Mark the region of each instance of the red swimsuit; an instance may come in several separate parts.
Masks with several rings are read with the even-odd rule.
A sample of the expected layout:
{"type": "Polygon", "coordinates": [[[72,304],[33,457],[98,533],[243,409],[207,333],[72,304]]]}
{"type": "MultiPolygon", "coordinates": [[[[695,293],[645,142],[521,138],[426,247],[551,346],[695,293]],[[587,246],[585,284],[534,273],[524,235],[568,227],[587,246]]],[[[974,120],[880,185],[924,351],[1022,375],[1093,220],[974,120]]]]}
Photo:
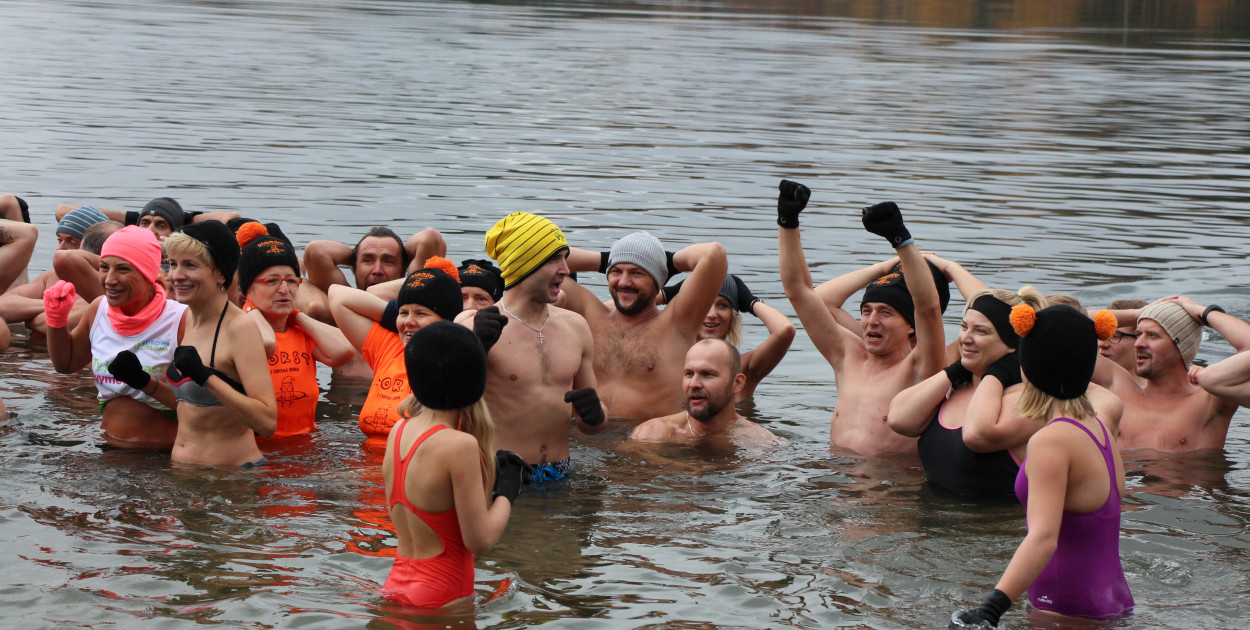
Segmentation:
{"type": "Polygon", "coordinates": [[[395,442],[395,467],[392,491],[389,498],[389,508],[401,504],[423,521],[438,537],[444,548],[443,552],[431,558],[417,559],[398,556],[383,587],[384,594],[407,605],[425,609],[440,608],[457,599],[472,595],[474,591],[474,556],[464,545],[455,508],[437,513],[426,512],[415,507],[406,497],[405,482],[408,465],[415,452],[428,437],[440,430],[450,428],[444,425],[437,425],[429,429],[416,440],[406,456],[401,459],[399,451],[406,420],[399,424],[395,442]]]}

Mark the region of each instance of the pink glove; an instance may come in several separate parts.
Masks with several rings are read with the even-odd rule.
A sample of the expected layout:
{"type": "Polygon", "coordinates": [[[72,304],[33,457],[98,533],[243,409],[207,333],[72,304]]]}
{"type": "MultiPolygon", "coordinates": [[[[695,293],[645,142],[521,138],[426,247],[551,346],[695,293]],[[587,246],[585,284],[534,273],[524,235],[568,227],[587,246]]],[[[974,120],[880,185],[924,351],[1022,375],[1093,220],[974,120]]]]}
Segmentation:
{"type": "Polygon", "coordinates": [[[43,292],[43,300],[46,322],[49,328],[65,328],[68,324],[68,317],[76,299],[76,290],[72,283],[62,280],[43,292]]]}

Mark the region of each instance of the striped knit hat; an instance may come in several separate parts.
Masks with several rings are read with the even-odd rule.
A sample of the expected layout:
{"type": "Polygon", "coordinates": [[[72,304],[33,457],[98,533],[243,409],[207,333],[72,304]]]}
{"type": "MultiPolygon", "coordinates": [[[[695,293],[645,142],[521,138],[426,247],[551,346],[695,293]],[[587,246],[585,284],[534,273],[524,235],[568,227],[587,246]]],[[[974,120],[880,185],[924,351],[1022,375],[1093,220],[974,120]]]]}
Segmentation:
{"type": "Polygon", "coordinates": [[[94,207],[82,206],[72,210],[61,219],[56,229],[56,234],[65,234],[81,240],[86,229],[97,223],[109,220],[103,212],[94,207]]]}
{"type": "Polygon", "coordinates": [[[558,227],[546,218],[523,212],[518,212],[506,216],[494,225],[485,235],[485,252],[498,263],[503,277],[505,289],[513,287],[549,260],[552,256],[569,247],[567,239],[558,227]]]}

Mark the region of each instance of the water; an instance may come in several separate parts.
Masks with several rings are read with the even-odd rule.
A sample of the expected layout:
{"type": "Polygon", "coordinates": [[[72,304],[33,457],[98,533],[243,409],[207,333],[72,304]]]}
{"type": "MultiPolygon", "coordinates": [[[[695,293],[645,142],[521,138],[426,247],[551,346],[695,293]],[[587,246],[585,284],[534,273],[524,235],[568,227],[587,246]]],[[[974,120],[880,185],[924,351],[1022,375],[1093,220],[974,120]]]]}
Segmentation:
{"type": "MultiPolygon", "coordinates": [[[[53,245],[51,211],[58,202],[132,209],[166,193],[190,209],[228,209],[279,222],[293,239],[352,238],[382,222],[403,233],[436,226],[456,259],[480,254],[483,232],[508,211],[527,210],[555,219],[575,244],[600,249],[633,228],[648,228],[674,246],[715,237],[731,250],[731,266],[760,295],[791,315],[776,275],[775,184],[783,176],[807,183],[815,192],[803,222],[808,259],[821,278],[887,258],[888,248],[859,227],[858,207],[888,198],[899,202],[920,245],[962,262],[994,287],[1030,283],[1098,305],[1120,298],[1184,294],[1250,318],[1250,296],[1241,280],[1250,214],[1250,10],[1233,3],[924,1],[798,3],[794,2],[9,2],[1,6],[0,187],[30,200],[43,235],[31,268],[47,269],[53,245]]],[[[621,448],[622,426],[574,445],[578,479],[563,488],[521,499],[501,543],[478,559],[479,609],[440,619],[417,619],[376,599],[395,543],[380,521],[376,455],[362,449],[354,418],[364,391],[360,381],[325,379],[319,434],[287,445],[263,471],[220,472],[171,469],[165,457],[101,451],[90,381],[53,374],[42,343],[18,329],[0,370],[10,421],[0,429],[0,603],[12,627],[356,627],[903,628],[936,627],[991,588],[1024,533],[1019,506],[976,506],[933,495],[913,462],[867,461],[827,452],[828,421],[836,396],[831,371],[803,335],[746,411],[789,442],[766,455],[621,448]],[[656,456],[689,463],[657,468],[656,456]]],[[[1130,457],[1122,556],[1138,606],[1128,628],[1237,628],[1249,617],[1250,415],[1240,412],[1223,455],[1130,457]]],[[[1219,336],[1203,343],[1198,360],[1212,363],[1233,351],[1219,336]]],[[[1004,620],[1007,628],[1053,627],[1016,607],[1004,620]]],[[[763,339],[762,327],[748,317],[747,347],[763,339]]]]}

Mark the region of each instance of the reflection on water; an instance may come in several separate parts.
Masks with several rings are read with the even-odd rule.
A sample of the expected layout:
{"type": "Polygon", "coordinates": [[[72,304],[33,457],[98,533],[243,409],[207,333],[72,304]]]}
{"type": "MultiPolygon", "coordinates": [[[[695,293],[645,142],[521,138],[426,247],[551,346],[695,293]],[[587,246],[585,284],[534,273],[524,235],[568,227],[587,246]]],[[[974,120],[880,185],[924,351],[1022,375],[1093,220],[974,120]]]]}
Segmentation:
{"type": "MultiPolygon", "coordinates": [[[[715,236],[753,292],[789,313],[776,273],[775,184],[780,177],[799,179],[815,191],[803,219],[808,257],[819,279],[882,260],[890,253],[858,224],[858,207],[887,198],[900,203],[921,246],[962,262],[993,286],[1035,285],[1098,306],[1119,298],[1184,293],[1250,317],[1243,258],[1250,235],[1250,117],[1250,8],[1229,2],[1057,1],[339,2],[17,2],[0,5],[8,37],[0,38],[2,185],[30,201],[43,235],[31,269],[47,269],[53,246],[51,208],[72,201],[128,210],[167,193],[191,209],[228,209],[279,222],[296,241],[354,238],[382,222],[404,234],[436,226],[456,259],[480,255],[483,233],[502,215],[519,209],[553,217],[576,245],[602,249],[627,231],[645,227],[675,246],[715,236]]],[[[171,468],[167,456],[102,450],[90,381],[52,373],[43,342],[14,327],[16,339],[0,364],[0,391],[13,417],[0,431],[1,603],[12,625],[166,627],[174,620],[251,627],[745,627],[936,627],[992,586],[1024,533],[1020,505],[977,505],[933,494],[915,461],[868,461],[826,449],[835,394],[831,371],[804,335],[742,411],[788,441],[761,454],[670,447],[649,452],[620,446],[626,427],[577,440],[574,481],[521,499],[500,544],[478,559],[478,610],[435,618],[417,617],[376,597],[396,544],[384,516],[376,451],[363,445],[354,419],[369,383],[324,373],[318,435],[276,444],[269,468],[239,473],[171,468]]],[[[1225,453],[1167,457],[1130,453],[1122,552],[1138,607],[1125,628],[1241,627],[1250,614],[1244,576],[1250,569],[1250,432],[1245,411],[1236,415],[1225,453]]],[[[1053,621],[1013,609],[1006,628],[1054,628],[1053,621]]],[[[1198,359],[1215,362],[1232,351],[1219,337],[1204,342],[1198,359]]],[[[760,343],[764,327],[747,317],[746,345],[760,343]]]]}

